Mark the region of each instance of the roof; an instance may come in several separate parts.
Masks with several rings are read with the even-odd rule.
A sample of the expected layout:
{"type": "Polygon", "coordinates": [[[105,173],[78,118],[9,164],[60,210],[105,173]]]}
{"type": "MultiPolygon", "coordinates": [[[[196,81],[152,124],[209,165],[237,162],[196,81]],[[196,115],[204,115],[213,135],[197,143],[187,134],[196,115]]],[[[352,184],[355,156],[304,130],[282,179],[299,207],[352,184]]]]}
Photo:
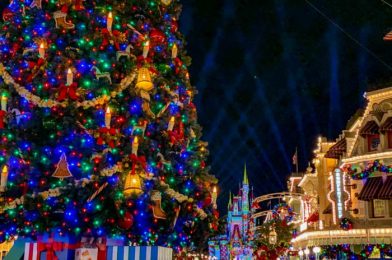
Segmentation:
{"type": "Polygon", "coordinates": [[[390,117],[381,125],[380,130],[381,131],[383,132],[388,131],[392,131],[392,117],[390,117]]]}
{"type": "Polygon", "coordinates": [[[386,190],[391,189],[387,187],[383,187],[385,183],[383,183],[382,177],[370,177],[372,178],[367,178],[366,182],[361,191],[359,194],[358,199],[363,200],[371,200],[378,199],[380,191],[384,189],[386,190]]]}
{"type": "Polygon", "coordinates": [[[379,127],[375,121],[374,120],[370,120],[372,121],[369,121],[362,127],[360,131],[360,135],[369,135],[378,134],[379,127]]]}
{"type": "Polygon", "coordinates": [[[325,158],[329,158],[338,159],[346,152],[347,143],[346,138],[342,138],[341,140],[337,141],[334,145],[330,147],[325,156],[325,158]]]}
{"type": "Polygon", "coordinates": [[[380,199],[391,200],[392,198],[392,176],[387,176],[387,177],[384,182],[382,187],[379,192],[378,196],[380,199]]]}

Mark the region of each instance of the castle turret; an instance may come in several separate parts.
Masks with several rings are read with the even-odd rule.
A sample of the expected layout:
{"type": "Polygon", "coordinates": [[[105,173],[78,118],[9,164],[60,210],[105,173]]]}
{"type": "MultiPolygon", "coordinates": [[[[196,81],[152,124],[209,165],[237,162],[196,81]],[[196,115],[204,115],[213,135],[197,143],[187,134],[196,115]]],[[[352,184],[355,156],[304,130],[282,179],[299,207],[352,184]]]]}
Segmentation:
{"type": "Polygon", "coordinates": [[[247,175],[246,163],[245,165],[244,168],[244,173],[242,187],[242,203],[241,207],[243,214],[248,214],[249,212],[249,183],[247,175]]]}

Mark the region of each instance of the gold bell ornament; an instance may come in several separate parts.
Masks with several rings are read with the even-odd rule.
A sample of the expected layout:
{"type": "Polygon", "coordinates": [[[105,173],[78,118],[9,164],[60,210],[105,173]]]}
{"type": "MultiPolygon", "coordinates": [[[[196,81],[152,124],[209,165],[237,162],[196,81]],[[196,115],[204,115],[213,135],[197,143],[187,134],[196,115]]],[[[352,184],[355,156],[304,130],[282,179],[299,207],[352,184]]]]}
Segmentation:
{"type": "Polygon", "coordinates": [[[131,172],[128,173],[125,180],[124,191],[124,196],[128,197],[134,194],[137,195],[141,194],[142,192],[142,186],[140,177],[138,173],[131,174],[133,173],[131,172]]]}
{"type": "Polygon", "coordinates": [[[170,5],[172,1],[173,0],[161,0],[161,3],[166,6],[170,5]]]}
{"type": "Polygon", "coordinates": [[[152,90],[154,86],[152,82],[150,73],[148,69],[146,68],[140,68],[138,72],[137,82],[136,84],[136,88],[146,91],[148,91],[152,90]]]}

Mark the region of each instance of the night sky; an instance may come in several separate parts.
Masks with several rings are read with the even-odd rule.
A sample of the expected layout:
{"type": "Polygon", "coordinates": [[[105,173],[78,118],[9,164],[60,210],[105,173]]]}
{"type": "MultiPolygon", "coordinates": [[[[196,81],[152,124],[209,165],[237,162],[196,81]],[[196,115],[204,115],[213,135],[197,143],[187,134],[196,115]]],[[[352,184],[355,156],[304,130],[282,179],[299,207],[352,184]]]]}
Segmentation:
{"type": "MultiPolygon", "coordinates": [[[[332,140],[336,138],[357,109],[364,106],[363,92],[390,85],[392,68],[392,42],[384,42],[381,37],[392,28],[392,7],[379,0],[323,0],[183,0],[183,12],[180,23],[180,29],[186,36],[188,53],[194,59],[191,68],[191,81],[200,90],[196,98],[200,122],[204,130],[204,140],[209,142],[211,172],[220,179],[220,196],[218,200],[222,214],[225,214],[229,191],[237,192],[239,183],[242,179],[244,163],[246,162],[250,181],[256,195],[285,190],[287,177],[293,169],[292,158],[297,146],[300,170],[305,169],[314,149],[317,137],[321,134],[332,140]]],[[[0,1],[0,7],[5,6],[8,1],[0,1]]]]}
{"type": "Polygon", "coordinates": [[[191,71],[192,82],[200,91],[196,99],[200,123],[203,127],[204,139],[209,142],[211,172],[220,179],[221,193],[219,199],[220,208],[225,215],[229,190],[237,192],[244,165],[246,161],[250,181],[257,195],[285,190],[287,177],[295,168],[292,164],[292,156],[298,146],[299,170],[304,170],[311,159],[317,138],[320,134],[334,140],[344,128],[347,122],[357,109],[365,105],[363,92],[390,85],[392,67],[392,42],[384,42],[382,38],[392,27],[392,8],[381,1],[319,0],[184,0],[181,28],[188,41],[188,51],[193,60],[191,71]]]}

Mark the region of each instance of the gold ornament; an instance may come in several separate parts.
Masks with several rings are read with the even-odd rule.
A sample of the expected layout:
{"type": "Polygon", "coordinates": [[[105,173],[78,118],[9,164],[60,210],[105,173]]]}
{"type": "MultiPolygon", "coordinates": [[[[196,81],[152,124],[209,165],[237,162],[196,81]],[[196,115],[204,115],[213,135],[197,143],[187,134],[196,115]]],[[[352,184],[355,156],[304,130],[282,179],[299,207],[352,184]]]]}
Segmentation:
{"type": "Polygon", "coordinates": [[[154,86],[152,82],[150,73],[148,69],[146,68],[140,68],[138,72],[138,77],[137,79],[136,88],[138,88],[145,91],[149,91],[153,89],[154,86]]]}
{"type": "Polygon", "coordinates": [[[170,5],[172,1],[173,0],[161,0],[161,3],[166,6],[170,5]]]}
{"type": "Polygon", "coordinates": [[[129,175],[128,173],[125,180],[124,191],[124,196],[128,197],[134,194],[136,195],[140,195],[138,194],[142,193],[141,180],[139,174],[137,173],[132,174],[132,172],[129,172],[129,175]]]}
{"type": "Polygon", "coordinates": [[[65,179],[63,178],[68,178],[73,177],[68,167],[68,164],[67,159],[65,154],[63,153],[61,156],[60,160],[57,165],[57,167],[55,171],[52,176],[53,177],[58,178],[61,180],[65,179]]]}

